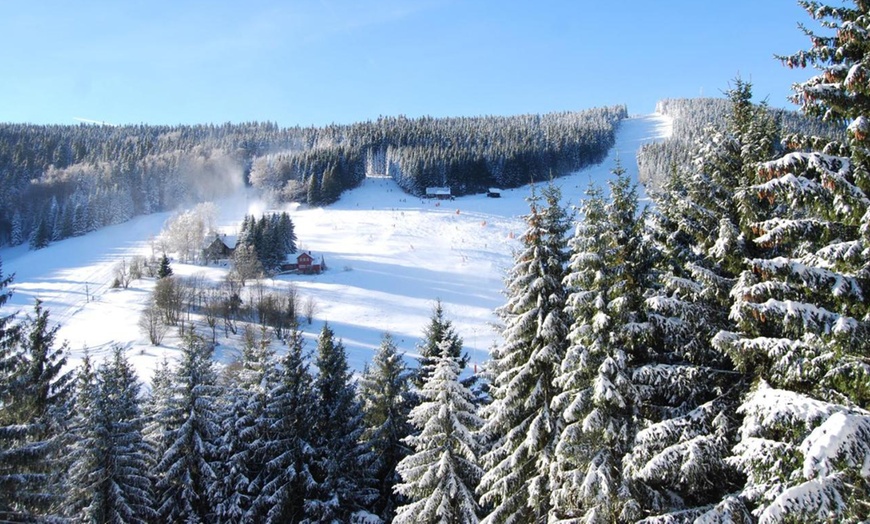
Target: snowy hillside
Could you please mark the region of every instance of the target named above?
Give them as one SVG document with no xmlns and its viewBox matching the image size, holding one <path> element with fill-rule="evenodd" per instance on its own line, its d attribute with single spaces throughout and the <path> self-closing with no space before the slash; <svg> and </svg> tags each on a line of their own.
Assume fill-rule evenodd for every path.
<svg viewBox="0 0 870 524">
<path fill-rule="evenodd" d="M 520 216 L 527 212 L 528 187 L 504 191 L 500 200 L 478 195 L 441 202 L 417 199 L 402 192 L 391 179 L 369 178 L 358 188 L 345 193 L 337 203 L 325 208 L 290 208 L 300 247 L 324 258 L 329 270 L 323 274 L 282 276 L 264 283 L 277 289 L 295 283 L 301 298 L 313 297 L 318 306 L 313 324 L 302 326 L 312 341 L 326 320 L 347 347 L 350 365 L 358 371 L 369 360 L 384 331 L 392 333 L 400 348 L 411 356 L 437 298 L 442 300 L 447 318 L 453 321 L 475 365 L 485 361 L 489 349 L 497 340 L 494 309 L 502 304 L 503 273 L 512 263 L 512 253 L 524 228 Z M 169 335 L 162 346 L 151 346 L 136 324 L 154 283 L 148 279 L 133 282 L 128 290 L 108 289 L 116 262 L 137 254 L 152 256 L 151 240 L 160 230 L 168 214 L 154 214 L 79 237 L 61 241 L 34 252 L 21 247 L 1 250 L 4 274 L 15 273 L 11 309 L 28 312 L 36 298 L 43 300 L 53 319 L 62 325 L 58 338 L 69 341 L 73 364 L 86 346 L 93 355 L 102 355 L 112 343 L 122 344 L 146 381 L 161 355 L 174 355 L 178 340 Z M 617 135 L 617 143 L 603 163 L 556 181 L 567 203 L 577 203 L 591 182 L 604 186 L 617 160 L 637 179 L 636 153 L 641 144 L 669 136 L 672 122 L 663 116 L 651 115 L 624 120 Z M 220 203 L 222 231 L 233 234 L 245 212 L 259 214 L 264 210 L 243 193 L 234 200 Z M 176 274 L 222 279 L 225 268 L 172 264 Z M 215 355 L 227 362 L 234 354 L 226 339 Z"/>
</svg>

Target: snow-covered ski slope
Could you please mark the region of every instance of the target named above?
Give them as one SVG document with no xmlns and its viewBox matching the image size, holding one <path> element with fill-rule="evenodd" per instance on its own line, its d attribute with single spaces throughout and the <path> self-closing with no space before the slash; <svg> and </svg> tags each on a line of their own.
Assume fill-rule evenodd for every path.
<svg viewBox="0 0 870 524">
<path fill-rule="evenodd" d="M 391 332 L 401 349 L 411 357 L 431 314 L 435 299 L 442 300 L 446 314 L 462 338 L 473 363 L 483 363 L 497 338 L 495 309 L 503 303 L 503 279 L 525 226 L 521 218 L 528 210 L 529 187 L 503 191 L 500 199 L 477 195 L 446 201 L 422 200 L 403 193 L 390 178 L 367 178 L 359 188 L 346 192 L 336 204 L 323 208 L 289 207 L 301 248 L 323 257 L 329 269 L 319 276 L 292 275 L 268 280 L 264 283 L 279 290 L 293 282 L 302 298 L 312 297 L 318 305 L 313 324 L 304 326 L 310 347 L 325 320 L 346 345 L 351 366 L 359 371 L 370 360 L 383 332 Z M 170 214 L 148 215 L 80 237 L 64 240 L 36 252 L 22 246 L 0 250 L 4 274 L 15 273 L 13 298 L 3 312 L 31 310 L 35 297 L 42 300 L 60 326 L 59 339 L 69 341 L 73 364 L 86 348 L 99 358 L 114 342 L 128 348 L 130 357 L 146 381 L 162 355 L 174 356 L 179 340 L 168 335 L 162 346 L 152 347 L 136 325 L 154 282 L 146 280 L 134 281 L 128 290 L 109 289 L 115 264 L 136 254 L 151 256 L 151 241 Z M 670 136 L 671 120 L 656 114 L 623 120 L 613 149 L 602 163 L 556 181 L 569 205 L 578 202 L 592 182 L 605 188 L 617 160 L 637 180 L 636 152 L 642 144 Z M 261 213 L 264 209 L 244 194 L 220 204 L 222 230 L 234 233 L 244 213 Z M 172 264 L 176 274 L 222 279 L 225 269 Z M 236 353 L 226 339 L 215 354 L 225 361 Z"/>
</svg>

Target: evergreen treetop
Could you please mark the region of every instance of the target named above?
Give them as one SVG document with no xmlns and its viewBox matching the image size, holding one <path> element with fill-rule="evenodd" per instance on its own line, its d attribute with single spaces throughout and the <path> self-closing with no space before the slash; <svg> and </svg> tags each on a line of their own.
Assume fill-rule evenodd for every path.
<svg viewBox="0 0 870 524">
<path fill-rule="evenodd" d="M 444 339 L 441 344 L 440 357 L 435 359 L 434 368 L 420 393 L 424 401 L 411 411 L 409 421 L 420 432 L 403 439 L 415 450 L 395 466 L 403 481 L 395 487 L 396 491 L 408 497 L 409 502 L 398 509 L 394 523 L 477 523 L 480 509 L 474 492 L 482 471 L 478 465 L 479 447 L 474 433 L 483 425 L 483 420 L 478 416 L 473 394 L 459 382 L 459 358 L 451 353 L 450 340 Z"/>
<path fill-rule="evenodd" d="M 436 360 L 440 354 L 442 342 L 449 341 L 452 356 L 459 358 L 460 366 L 464 369 L 468 362 L 469 358 L 467 354 L 462 354 L 463 340 L 456 332 L 450 319 L 445 318 L 443 304 L 439 298 L 433 306 L 429 323 L 424 330 L 422 342 L 417 345 L 417 349 L 420 355 L 418 369 L 414 376 L 414 383 L 419 389 L 425 383 L 426 377 L 430 374 Z"/>
<path fill-rule="evenodd" d="M 525 217 L 527 228 L 522 238 L 523 248 L 515 255 L 516 262 L 506 278 L 508 301 L 497 313 L 504 320 L 503 345 L 493 350 L 488 367 L 493 378 L 490 392 L 493 400 L 484 410 L 485 425 L 482 429 L 483 438 L 492 441 L 491 449 L 482 457 L 485 471 L 480 484 L 481 505 L 493 507 L 485 523 L 543 520 L 549 514 L 551 492 L 550 473 L 556 462 L 556 443 L 562 427 L 561 414 L 552 410 L 551 404 L 558 391 L 555 382 L 564 354 L 568 329 L 563 282 L 568 254 L 566 249 L 567 215 L 560 207 L 559 189 L 550 185 L 544 192 L 546 207 L 540 205 L 540 198 L 533 193 L 530 202 L 530 213 Z"/>
<path fill-rule="evenodd" d="M 317 484 L 306 503 L 307 514 L 322 521 L 348 521 L 352 513 L 363 508 L 377 496 L 372 485 L 372 479 L 361 460 L 363 455 L 359 440 L 363 431 L 363 416 L 356 394 L 356 389 L 348 366 L 346 351 L 342 341 L 336 340 L 333 329 L 325 322 L 318 339 L 317 355 L 315 362 L 318 372 L 314 380 L 315 410 L 313 442 L 315 453 L 312 475 Z"/>
<path fill-rule="evenodd" d="M 402 499 L 392 490 L 400 480 L 395 467 L 409 452 L 409 448 L 402 440 L 413 431 L 407 419 L 413 402 L 410 390 L 410 375 L 391 335 L 384 334 L 381 344 L 372 361 L 366 368 L 358 382 L 359 394 L 364 415 L 364 431 L 361 437 L 364 463 L 374 477 L 379 495 L 373 506 L 376 513 L 389 522 Z"/>
<path fill-rule="evenodd" d="M 865 410 L 870 400 L 870 370 L 867 359 L 870 330 L 867 301 L 868 254 L 866 232 L 870 205 L 864 125 L 868 118 L 867 86 L 862 77 L 869 50 L 870 4 L 858 0 L 852 7 L 832 7 L 813 2 L 801 3 L 829 34 L 821 35 L 807 30 L 812 49 L 782 59 L 789 66 L 815 65 L 822 72 L 803 83 L 796 84 L 794 98 L 808 113 L 848 125 L 845 145 L 807 137 L 790 141 L 801 149 L 757 165 L 757 176 L 739 197 L 769 210 L 761 217 L 746 213 L 746 239 L 753 249 L 732 291 L 731 317 L 736 328 L 721 331 L 714 340 L 755 383 L 738 411 L 745 416 L 731 462 L 748 477 L 738 500 L 761 521 L 835 519 L 842 522 L 862 521 L 870 517 L 866 504 L 870 491 L 866 468 L 870 455 L 864 445 L 868 420 Z"/>
<path fill-rule="evenodd" d="M 74 371 L 65 369 L 67 344 L 56 345 L 56 334 L 60 326 L 50 327 L 49 312 L 37 298 L 32 314 L 10 332 L 8 328 L 0 342 L 0 442 L 0 518 L 13 521 L 26 521 L 57 512 L 63 500 L 61 480 L 57 474 L 57 466 L 64 463 L 65 429 L 73 399 L 75 380 Z"/>
<path fill-rule="evenodd" d="M 157 278 L 160 279 L 171 276 L 173 273 L 168 256 L 164 253 L 160 259 L 158 268 L 157 273 Z"/>
</svg>

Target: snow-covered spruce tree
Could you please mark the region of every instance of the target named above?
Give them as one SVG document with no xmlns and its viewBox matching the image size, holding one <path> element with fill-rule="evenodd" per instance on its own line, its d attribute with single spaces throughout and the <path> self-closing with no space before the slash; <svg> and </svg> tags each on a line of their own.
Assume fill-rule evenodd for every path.
<svg viewBox="0 0 870 524">
<path fill-rule="evenodd" d="M 568 329 L 563 281 L 567 259 L 566 238 L 569 222 L 566 212 L 560 205 L 559 189 L 550 185 L 543 191 L 547 207 L 541 207 L 539 198 L 533 193 L 530 199 L 530 212 L 525 218 L 527 229 L 522 238 L 523 247 L 516 255 L 516 262 L 506 278 L 507 303 L 497 311 L 504 323 L 503 345 L 494 349 L 488 367 L 492 377 L 491 391 L 492 403 L 482 411 L 486 421 L 481 437 L 493 444 L 482 459 L 485 471 L 478 489 L 483 507 L 492 509 L 484 521 L 490 523 L 542 521 L 549 514 L 551 493 L 550 474 L 556 462 L 556 442 L 563 426 L 560 414 L 552 410 L 551 404 L 558 391 L 555 383 L 565 351 Z"/>
<path fill-rule="evenodd" d="M 46 247 L 51 241 L 51 226 L 48 222 L 48 218 L 39 218 L 35 229 L 30 238 L 30 249 L 37 250 Z"/>
<path fill-rule="evenodd" d="M 68 428 L 70 438 L 68 475 L 65 485 L 63 512 L 69 517 L 74 518 L 84 513 L 84 509 L 90 502 L 90 485 L 93 481 L 91 471 L 97 469 L 98 452 L 93 441 L 96 434 L 101 428 L 97 427 L 95 404 L 97 399 L 96 375 L 90 353 L 86 350 L 82 361 L 78 367 L 76 377 L 75 401 L 71 413 L 71 422 Z"/>
<path fill-rule="evenodd" d="M 397 492 L 407 497 L 410 502 L 398 508 L 394 523 L 445 523 L 458 524 L 479 522 L 480 509 L 474 492 L 483 470 L 478 466 L 479 447 L 475 434 L 484 422 L 478 415 L 473 393 L 459 382 L 460 358 L 452 354 L 451 341 L 446 338 L 441 344 L 441 356 L 435 360 L 434 368 L 420 392 L 423 402 L 410 412 L 410 423 L 420 432 L 404 439 L 415 451 L 400 461 L 396 469 L 403 481 L 395 487 Z"/>
<path fill-rule="evenodd" d="M 23 228 L 23 219 L 20 210 L 16 210 L 12 218 L 10 234 L 10 246 L 16 246 L 21 244 L 25 241 L 25 236 Z"/>
<path fill-rule="evenodd" d="M 281 212 L 278 216 L 276 232 L 279 242 L 278 246 L 282 257 L 288 254 L 297 253 L 297 238 L 295 232 L 295 227 L 288 212 Z"/>
<path fill-rule="evenodd" d="M 276 385 L 275 355 L 270 346 L 270 337 L 263 326 L 259 340 L 247 331 L 241 357 L 240 368 L 229 384 L 225 385 L 224 410 L 221 416 L 221 434 L 219 446 L 220 468 L 212 499 L 216 501 L 216 520 L 222 522 L 260 521 L 252 511 L 254 502 L 260 491 L 253 483 L 264 476 L 267 462 L 265 444 L 272 421 L 267 412 L 272 401 L 271 394 Z"/>
<path fill-rule="evenodd" d="M 72 463 L 69 473 L 66 511 L 76 522 L 134 523 L 146 523 L 155 517 L 148 466 L 151 449 L 144 439 L 142 429 L 144 420 L 139 404 L 139 384 L 135 372 L 120 347 L 115 347 L 111 359 L 101 364 L 94 374 L 88 357 L 84 360 L 79 373 L 76 413 L 77 426 L 70 448 Z"/>
<path fill-rule="evenodd" d="M 64 513 L 71 517 L 79 515 L 88 503 L 90 482 L 89 478 L 91 470 L 95 468 L 97 452 L 90 440 L 96 430 L 92 431 L 95 426 L 95 411 L 93 406 L 96 402 L 97 394 L 96 375 L 90 353 L 85 349 L 85 354 L 76 372 L 75 402 L 71 411 L 70 424 L 67 430 L 70 436 L 69 473 L 65 488 Z M 86 443 L 79 447 L 79 442 Z"/>
<path fill-rule="evenodd" d="M 18 357 L 17 346 L 21 330 L 20 324 L 14 322 L 14 313 L 4 316 L 0 316 L 0 406 L 6 406 L 9 402 L 9 397 L 14 390 L 14 372 L 17 366 Z M 12 294 L 7 288 L 13 280 L 13 275 L 3 275 L 2 260 L 0 258 L 0 309 L 7 303 Z M 4 412 L 2 407 L 0 407 L 0 413 Z M 1 419 L 5 421 L 5 414 Z"/>
<path fill-rule="evenodd" d="M 359 395 L 362 405 L 365 429 L 361 439 L 364 454 L 362 458 L 366 468 L 374 478 L 379 497 L 371 506 L 372 511 L 386 522 L 390 522 L 402 497 L 394 493 L 393 487 L 400 480 L 395 466 L 408 454 L 409 448 L 402 440 L 412 432 L 407 418 L 413 402 L 410 390 L 410 374 L 391 335 L 384 334 L 381 344 L 372 361 L 366 368 L 358 382 Z"/>
<path fill-rule="evenodd" d="M 264 416 L 268 423 L 267 432 L 253 445 L 252 454 L 261 458 L 265 467 L 258 476 L 251 480 L 252 493 L 257 494 L 252 507 L 243 521 L 280 523 L 289 522 L 302 522 L 306 516 L 305 502 L 316 485 L 311 470 L 315 456 L 312 441 L 315 429 L 311 426 L 315 418 L 315 396 L 312 388 L 313 380 L 306 363 L 302 333 L 294 326 L 289 333 L 287 353 L 281 357 L 276 373 L 275 386 L 270 392 L 268 405 Z"/>
<path fill-rule="evenodd" d="M 639 213 L 636 190 L 618 163 L 613 172 L 616 178 L 610 182 L 611 198 L 604 201 L 600 191 L 592 189 L 582 207 L 583 217 L 571 242 L 571 257 L 565 284 L 568 294 L 565 307 L 573 320 L 568 336 L 570 343 L 556 381 L 561 393 L 553 400 L 553 410 L 562 414 L 565 426 L 559 437 L 556 449 L 557 463 L 552 472 L 553 491 L 551 521 L 613 522 L 634 520 L 638 514 L 637 505 L 622 474 L 622 459 L 630 449 L 636 429 L 635 421 L 639 413 L 639 397 L 631 372 L 648 360 L 651 328 L 645 317 L 644 296 L 650 285 L 651 256 L 643 234 L 644 212 Z"/>
<path fill-rule="evenodd" d="M 158 268 L 157 273 L 157 278 L 161 279 L 172 275 L 173 273 L 168 256 L 164 253 L 160 259 Z"/>
<path fill-rule="evenodd" d="M 789 66 L 815 65 L 822 72 L 796 87 L 793 98 L 807 113 L 849 126 L 845 145 L 799 136 L 790 141 L 801 149 L 759 166 L 757 181 L 738 196 L 748 202 L 762 202 L 771 208 L 770 215 L 749 223 L 753 234 L 748 239 L 760 252 L 749 260 L 732 293 L 731 317 L 737 324 L 735 331 L 722 331 L 714 342 L 733 357 L 739 368 L 754 376 L 757 385 L 741 406 L 744 421 L 733 461 L 749 477 L 741 497 L 761 522 L 833 519 L 842 523 L 870 519 L 870 449 L 868 442 L 870 390 L 870 310 L 867 297 L 870 292 L 870 165 L 868 161 L 870 101 L 867 73 L 870 56 L 870 3 L 859 1 L 852 7 L 830 7 L 811 2 L 801 3 L 825 29 L 823 36 L 807 30 L 813 48 L 782 59 Z"/>
<path fill-rule="evenodd" d="M 779 132 L 777 123 L 770 114 L 765 104 L 752 104 L 752 84 L 738 79 L 726 92 L 730 109 L 724 129 L 708 127 L 696 144 L 696 160 L 687 173 L 675 168 L 669 183 L 669 207 L 659 209 L 672 220 L 676 232 L 687 238 L 697 256 L 686 262 L 702 266 L 694 271 L 709 270 L 715 274 L 731 278 L 740 272 L 743 258 L 751 253 L 754 247 L 746 243 L 744 237 L 749 231 L 746 216 L 759 216 L 764 210 L 746 201 L 735 198 L 736 191 L 755 181 L 755 167 L 758 162 L 773 159 L 777 153 L 776 140 Z M 710 286 L 730 288 L 730 282 L 720 282 L 709 276 L 699 275 L 693 279 Z M 711 291 L 721 292 L 714 287 Z"/>
<path fill-rule="evenodd" d="M 311 470 L 315 483 L 306 504 L 306 516 L 309 521 L 325 523 L 338 522 L 349 522 L 353 513 L 368 506 L 378 496 L 371 485 L 372 481 L 362 462 L 363 450 L 359 443 L 363 428 L 362 414 L 348 365 L 345 349 L 340 340 L 336 341 L 334 331 L 325 323 L 319 337 L 316 364 L 318 372 L 314 382 L 315 408 L 313 443 L 315 455 Z"/>
<path fill-rule="evenodd" d="M 192 522 L 210 522 L 214 520 L 213 504 L 209 494 L 214 492 L 219 426 L 217 403 L 220 393 L 212 359 L 213 347 L 205 343 L 203 339 L 191 331 L 184 341 L 179 362 L 172 377 L 171 395 L 167 407 L 168 411 L 160 415 L 166 425 L 165 434 L 166 448 L 155 467 L 158 478 L 156 485 L 156 503 L 159 519 L 165 521 Z"/>
<path fill-rule="evenodd" d="M 37 298 L 32 316 L 25 319 L 19 327 L 5 328 L 3 344 L 2 377 L 3 384 L 0 389 L 4 395 L 0 400 L 0 518 L 11 521 L 37 520 L 42 517 L 57 516 L 62 502 L 60 471 L 63 457 L 67 423 L 74 387 L 74 371 L 65 371 L 67 344 L 56 347 L 55 340 L 59 326 L 49 327 L 49 311 L 44 309 Z"/>
<path fill-rule="evenodd" d="M 415 387 L 421 388 L 432 371 L 435 360 L 440 359 L 440 349 L 442 341 L 450 340 L 452 354 L 458 358 L 463 370 L 469 361 L 467 354 L 462 354 L 463 341 L 454 329 L 451 321 L 444 316 L 444 310 L 442 302 L 439 298 L 433 307 L 429 323 L 423 331 L 423 340 L 417 346 L 419 364 L 413 376 Z"/>
<path fill-rule="evenodd" d="M 144 434 L 146 442 L 151 446 L 152 454 L 149 462 L 152 468 L 152 485 L 156 484 L 157 478 L 152 467 L 159 461 L 168 447 L 169 430 L 172 422 L 172 410 L 170 405 L 173 397 L 173 373 L 168 359 L 164 354 L 164 358 L 159 361 L 152 376 L 149 393 L 145 399 L 143 409 L 145 420 Z"/>
<path fill-rule="evenodd" d="M 742 481 L 738 472 L 724 460 L 737 438 L 733 413 L 748 383 L 726 355 L 712 346 L 711 339 L 719 331 L 733 325 L 727 316 L 730 301 L 729 292 L 754 246 L 746 244 L 747 214 L 758 216 L 765 208 L 741 203 L 734 194 L 753 180 L 755 165 L 778 154 L 773 146 L 778 127 L 764 104 L 753 105 L 751 85 L 738 79 L 727 92 L 729 109 L 723 129 L 708 128 L 700 142 L 697 160 L 688 170 L 673 169 L 663 192 L 656 195 L 657 210 L 648 221 L 650 233 L 657 243 L 658 289 L 646 301 L 648 317 L 655 330 L 648 362 L 633 371 L 646 428 L 640 429 L 623 467 L 648 523 L 702 514 L 724 494 L 736 491 Z"/>
</svg>

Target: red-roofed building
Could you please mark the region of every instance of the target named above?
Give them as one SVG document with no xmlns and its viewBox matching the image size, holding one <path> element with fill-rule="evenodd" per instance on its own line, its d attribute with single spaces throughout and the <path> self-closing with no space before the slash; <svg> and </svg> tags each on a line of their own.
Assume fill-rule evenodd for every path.
<svg viewBox="0 0 870 524">
<path fill-rule="evenodd" d="M 318 274 L 326 269 L 325 263 L 323 257 L 321 256 L 319 261 L 317 261 L 314 255 L 309 251 L 304 251 L 297 256 L 295 263 L 290 262 L 286 263 L 281 266 L 281 271 L 295 271 L 304 274 Z"/>
</svg>

